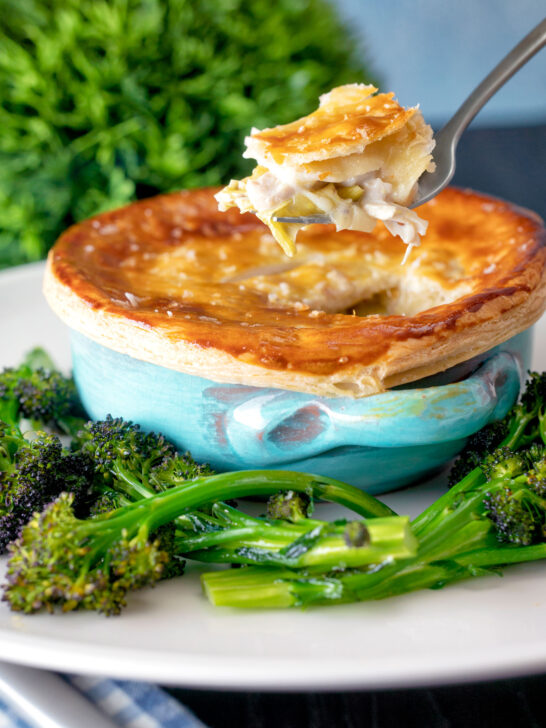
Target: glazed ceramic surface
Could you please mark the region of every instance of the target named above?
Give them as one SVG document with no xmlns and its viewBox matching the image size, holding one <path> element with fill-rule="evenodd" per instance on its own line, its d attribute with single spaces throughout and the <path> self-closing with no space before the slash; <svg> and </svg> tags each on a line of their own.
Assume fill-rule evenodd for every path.
<svg viewBox="0 0 546 728">
<path fill-rule="evenodd" d="M 517 397 L 522 377 L 530 359 L 531 335 L 530 329 L 478 358 L 411 386 L 364 398 L 328 398 L 284 390 L 219 383 L 147 363 L 110 350 L 77 333 L 71 333 L 74 374 L 84 405 L 92 418 L 101 419 L 110 414 L 137 422 L 147 429 L 162 432 L 180 448 L 190 450 L 197 461 L 210 463 L 216 470 L 261 468 L 278 468 L 319 473 L 351 482 L 373 493 L 380 493 L 408 483 L 439 467 L 456 454 L 468 436 L 489 422 L 504 416 Z"/>
</svg>

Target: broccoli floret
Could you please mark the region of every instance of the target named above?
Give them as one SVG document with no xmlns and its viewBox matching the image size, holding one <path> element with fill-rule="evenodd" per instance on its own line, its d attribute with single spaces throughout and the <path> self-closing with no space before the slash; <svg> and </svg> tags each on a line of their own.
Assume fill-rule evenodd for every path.
<svg viewBox="0 0 546 728">
<path fill-rule="evenodd" d="M 9 546 L 10 555 L 7 571 L 7 581 L 3 598 L 13 610 L 29 613 L 39 611 L 44 608 L 51 612 L 58 606 L 64 611 L 80 609 L 95 610 L 109 615 L 118 614 L 126 603 L 126 593 L 146 585 L 153 585 L 162 574 L 169 556 L 160 548 L 158 540 L 149 540 L 148 523 L 133 512 L 116 511 L 104 519 L 78 520 L 74 514 L 72 494 L 61 494 L 58 499 L 33 517 L 23 529 L 20 538 Z"/>
<path fill-rule="evenodd" d="M 112 490 L 105 486 L 104 489 L 91 505 L 89 512 L 91 516 L 97 516 L 104 515 L 108 513 L 131 503 L 132 501 L 130 500 L 120 492 Z"/>
<path fill-rule="evenodd" d="M 160 492 L 165 489 L 189 480 L 209 476 L 215 473 L 208 464 L 199 464 L 194 460 L 189 452 L 185 453 L 177 453 L 173 457 L 165 456 L 162 461 L 152 468 L 149 475 L 149 483 L 156 491 Z"/>
<path fill-rule="evenodd" d="M 69 452 L 64 449 L 58 437 L 48 434 L 40 433 L 34 440 L 28 441 L 16 426 L 10 426 L 0 422 L 0 554 L 4 551 L 8 543 L 17 537 L 23 525 L 28 522 L 35 510 L 42 510 L 43 506 L 64 491 L 73 493 L 75 506 L 79 514 L 84 514 L 88 504 L 89 494 L 93 477 L 93 466 L 89 458 L 82 454 Z"/>
<path fill-rule="evenodd" d="M 508 428 L 508 434 L 502 444 L 507 445 L 513 449 L 527 446 L 536 440 L 545 442 L 546 413 L 546 373 L 529 372 L 529 377 L 524 391 L 521 396 L 519 403 L 515 405 L 505 418 Z"/>
<path fill-rule="evenodd" d="M 417 535 L 441 515 L 445 507 L 458 499 L 461 494 L 464 501 L 465 494 L 482 485 L 486 479 L 485 471 L 491 478 L 490 457 L 496 449 L 506 447 L 512 452 L 535 445 L 541 446 L 546 443 L 546 417 L 545 413 L 546 373 L 530 372 L 527 384 L 519 402 L 511 409 L 503 420 L 486 428 L 472 437 L 455 466 L 450 479 L 450 491 L 433 503 L 414 520 L 413 525 Z M 471 471 L 467 470 L 474 462 L 478 463 Z M 504 435 L 499 443 L 497 437 Z M 459 480 L 454 481 L 457 476 L 461 476 Z"/>
<path fill-rule="evenodd" d="M 7 368 L 0 372 L 0 419 L 10 424 L 17 424 L 25 417 L 36 427 L 50 426 L 72 435 L 82 423 L 83 412 L 73 380 L 63 375 L 55 369 L 43 350 L 35 350 L 30 353 L 22 364 L 15 368 Z M 42 364 L 51 363 L 51 368 L 45 369 Z"/>
<path fill-rule="evenodd" d="M 13 387 L 13 395 L 18 399 L 21 414 L 28 419 L 47 423 L 52 422 L 58 422 L 73 409 L 77 401 L 77 396 L 74 382 L 57 372 L 51 372 L 41 369 L 27 373 L 20 367 L 16 372 L 17 378 Z"/>
<path fill-rule="evenodd" d="M 490 424 L 470 436 L 464 448 L 459 454 L 457 458 L 454 462 L 449 474 L 449 485 L 450 487 L 459 481 L 474 469 L 479 466 L 483 459 L 485 453 L 490 452 L 499 445 L 506 436 L 508 432 L 508 425 L 505 419 Z"/>
<path fill-rule="evenodd" d="M 529 372 L 529 374 L 525 389 L 521 396 L 520 402 L 525 411 L 538 413 L 543 410 L 546 399 L 546 372 L 539 373 L 537 372 Z"/>
<path fill-rule="evenodd" d="M 485 513 L 495 525 L 496 532 L 500 541 L 526 546 L 546 541 L 546 459 L 544 447 L 535 443 L 530 449 L 510 455 L 509 450 L 506 454 L 507 465 L 500 464 L 500 471 L 507 471 L 507 476 L 495 479 L 501 482 L 492 490 L 487 491 L 484 500 Z M 525 465 L 530 468 L 524 473 Z M 490 479 L 490 485 L 496 483 Z M 499 457 L 499 450 L 495 456 Z"/>
<path fill-rule="evenodd" d="M 506 446 L 498 448 L 483 458 L 480 467 L 487 481 L 492 481 L 515 478 L 525 472 L 529 464 L 524 452 L 515 452 Z"/>
<path fill-rule="evenodd" d="M 535 541 L 537 533 L 543 537 L 542 530 L 538 531 L 536 515 L 534 512 L 532 500 L 520 491 L 515 493 L 509 486 L 505 486 L 492 493 L 487 493 L 484 499 L 484 506 L 488 516 L 494 524 L 499 540 L 522 545 L 529 545 Z"/>
<path fill-rule="evenodd" d="M 181 576 L 185 572 L 186 561 L 179 551 L 179 544 L 177 540 L 177 529 L 175 523 L 171 522 L 165 524 L 158 529 L 156 533 L 159 548 L 168 556 L 160 578 L 165 580 Z"/>
<path fill-rule="evenodd" d="M 161 434 L 142 431 L 138 425 L 120 418 L 114 418 L 108 414 L 105 420 L 87 423 L 78 433 L 73 442 L 73 447 L 91 458 L 96 469 L 95 490 L 112 498 L 114 493 L 122 493 L 131 503 L 142 498 L 146 498 L 187 481 L 212 474 L 209 466 L 196 464 L 189 454 L 179 454 L 173 445 Z M 107 500 L 103 501 L 94 508 L 107 509 Z"/>
<path fill-rule="evenodd" d="M 544 449 L 542 449 L 542 455 L 536 458 L 534 465 L 527 475 L 528 481 L 534 492 L 541 498 L 546 498 L 546 456 L 544 453 Z"/>
<path fill-rule="evenodd" d="M 537 440 L 546 441 L 546 418 L 545 414 L 546 392 L 546 373 L 530 372 L 526 386 L 519 401 L 502 420 L 490 424 L 471 436 L 452 466 L 449 477 L 449 483 L 450 487 L 460 482 L 463 478 L 481 465 L 485 457 L 499 446 L 507 446 L 513 450 L 526 446 Z"/>
<path fill-rule="evenodd" d="M 306 493 L 297 493 L 290 490 L 285 492 L 280 492 L 270 497 L 267 503 L 267 517 L 271 519 L 286 520 L 295 523 L 307 518 L 312 514 L 313 506 L 311 499 Z"/>
<path fill-rule="evenodd" d="M 112 474 L 118 465 L 122 470 L 126 469 L 134 473 L 139 473 L 141 477 L 146 478 L 152 468 L 162 462 L 166 458 L 172 458 L 176 453 L 174 446 L 161 435 L 143 432 L 139 426 L 125 420 L 108 415 L 105 420 L 87 423 L 77 435 L 74 445 L 93 458 L 97 470 L 105 474 Z"/>
</svg>

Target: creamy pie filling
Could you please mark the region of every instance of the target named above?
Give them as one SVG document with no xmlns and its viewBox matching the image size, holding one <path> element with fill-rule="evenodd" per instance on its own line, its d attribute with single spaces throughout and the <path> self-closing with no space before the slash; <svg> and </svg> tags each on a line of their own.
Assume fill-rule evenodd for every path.
<svg viewBox="0 0 546 728">
<path fill-rule="evenodd" d="M 399 236 L 407 246 L 404 261 L 413 246 L 419 245 L 420 238 L 426 233 L 428 223 L 417 215 L 414 211 L 394 201 L 392 194 L 393 185 L 383 180 L 378 172 L 370 172 L 357 178 L 338 183 L 321 183 L 309 184 L 295 178 L 290 184 L 273 173 L 258 166 L 252 176 L 242 181 L 233 181 L 223 190 L 216 195 L 220 210 L 226 210 L 235 205 L 245 212 L 253 211 L 266 224 L 287 255 L 294 255 L 296 234 L 302 225 L 276 222 L 273 218 L 318 213 L 328 213 L 337 230 L 348 229 L 371 233 L 378 221 L 382 222 L 392 235 Z"/>
</svg>

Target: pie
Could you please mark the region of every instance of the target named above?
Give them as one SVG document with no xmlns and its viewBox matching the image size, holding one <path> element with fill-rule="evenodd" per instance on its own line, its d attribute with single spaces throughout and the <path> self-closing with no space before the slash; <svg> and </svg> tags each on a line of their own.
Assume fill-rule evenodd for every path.
<svg viewBox="0 0 546 728">
<path fill-rule="evenodd" d="M 67 229 L 50 252 L 45 278 L 45 294 L 52 308 L 70 327 L 109 348 L 147 362 L 216 381 L 293 390 L 327 396 L 366 396 L 432 374 L 482 353 L 530 326 L 545 309 L 545 231 L 538 217 L 511 204 L 470 191 L 449 188 L 419 209 L 429 228 L 407 265 L 399 265 L 404 243 L 378 224 L 370 234 L 351 230 L 336 232 L 333 225 L 312 225 L 301 232 L 295 256 L 287 259 L 265 225 L 252 214 L 241 214 L 235 207 L 223 213 L 217 209 L 213 188 L 164 195 L 103 214 Z"/>
<path fill-rule="evenodd" d="M 278 222 L 272 218 L 327 213 L 336 225 L 337 230 L 348 229 L 371 232 L 379 219 L 393 235 L 398 235 L 408 246 L 407 253 L 426 231 L 426 221 L 407 207 L 415 198 L 418 180 L 424 171 L 434 169 L 431 152 L 434 146 L 432 130 L 425 122 L 418 108 L 404 108 L 396 102 L 392 93 L 380 93 L 372 85 L 352 84 L 335 88 L 321 97 L 319 108 L 308 116 L 288 124 L 260 131 L 254 128 L 245 140 L 246 150 L 243 156 L 255 159 L 258 163 L 251 176 L 241 180 L 234 180 L 216 195 L 221 211 L 236 205 L 242 212 L 254 211 L 269 228 L 289 257 L 295 253 L 295 238 L 302 225 Z"/>
</svg>

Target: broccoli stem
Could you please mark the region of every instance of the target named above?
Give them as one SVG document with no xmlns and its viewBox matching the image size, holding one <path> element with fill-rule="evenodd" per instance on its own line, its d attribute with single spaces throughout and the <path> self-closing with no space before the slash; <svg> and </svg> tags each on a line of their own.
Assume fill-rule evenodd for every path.
<svg viewBox="0 0 546 728">
<path fill-rule="evenodd" d="M 319 569 L 324 572 L 334 568 L 359 566 L 380 563 L 385 560 L 408 558 L 416 553 L 417 543 L 411 532 L 408 517 L 373 518 L 363 523 L 367 536 L 366 542 L 356 545 L 347 542 L 346 526 L 324 523 L 304 529 L 286 527 L 268 526 L 267 522 L 259 523 L 253 528 L 248 527 L 204 534 L 195 537 L 181 538 L 177 543 L 180 553 L 196 560 L 219 563 L 262 564 L 272 564 L 295 568 L 311 568 L 315 571 Z"/>
<path fill-rule="evenodd" d="M 74 415 L 63 415 L 57 417 L 55 424 L 61 433 L 72 438 L 76 437 L 78 433 L 88 421 L 88 420 L 82 417 Z M 39 428 L 40 423 L 33 423 L 33 425 L 37 424 Z"/>
<path fill-rule="evenodd" d="M 21 419 L 19 415 L 19 404 L 17 400 L 13 399 L 4 399 L 0 398 L 0 421 L 10 426 L 18 426 Z"/>
<path fill-rule="evenodd" d="M 347 545 L 341 526 L 337 526 L 338 533 L 329 533 L 337 527 L 311 521 L 307 524 L 267 525 L 259 519 L 238 515 L 245 521 L 245 527 L 222 533 L 215 532 L 177 537 L 177 553 L 191 553 L 193 558 L 221 561 L 228 559 L 241 563 L 282 563 L 292 566 L 318 566 L 325 570 L 343 563 L 349 566 L 376 563 L 388 558 L 405 557 L 415 552 L 416 546 L 407 518 L 394 516 L 372 518 L 366 525 L 369 542 L 361 546 Z M 145 525 L 151 534 L 162 526 L 209 503 L 228 498 L 259 494 L 270 495 L 283 488 L 309 493 L 314 496 L 349 503 L 362 515 L 368 515 L 370 497 L 356 489 L 326 478 L 282 471 L 242 471 L 198 478 L 81 523 L 79 527 L 79 538 L 93 540 L 94 534 L 100 534 L 98 545 L 91 550 L 96 556 L 91 562 L 93 566 L 104 551 L 103 538 L 116 540 L 123 531 L 130 539 L 137 527 Z M 233 547 L 234 539 L 246 538 Z M 207 555 L 202 548 L 216 549 Z M 224 507 L 224 518 L 227 518 L 229 507 Z M 274 543 L 262 540 L 272 536 Z M 224 546 L 224 551 L 216 551 L 219 546 Z M 193 524 L 198 516 L 193 514 Z"/>
<path fill-rule="evenodd" d="M 215 606 L 226 606 L 242 608 L 265 608 L 319 605 L 329 605 L 354 602 L 362 600 L 361 595 L 344 576 L 305 576 L 295 571 L 271 567 L 247 567 L 244 569 L 212 572 L 201 575 L 202 585 L 206 595 Z M 467 569 L 452 562 L 429 564 L 414 571 L 403 572 L 394 580 L 388 580 L 376 590 L 377 597 L 365 597 L 377 599 L 398 595 L 418 589 L 435 587 L 464 578 L 469 575 Z"/>
<path fill-rule="evenodd" d="M 427 529 L 434 520 L 441 516 L 444 511 L 454 502 L 455 498 L 462 496 L 463 494 L 471 491 L 476 487 L 484 483 L 486 479 L 480 467 L 477 467 L 468 473 L 464 478 L 436 500 L 412 521 L 412 525 L 414 532 L 418 537 Z"/>
<path fill-rule="evenodd" d="M 272 495 L 280 489 L 289 489 L 310 494 L 315 498 L 319 498 L 347 506 L 363 517 L 392 516 L 393 512 L 374 498 L 356 488 L 329 478 L 288 471 L 273 471 L 239 471 L 196 478 L 113 512 L 112 518 L 121 519 L 127 514 L 129 520 L 139 512 L 146 515 L 151 531 L 181 515 L 188 513 L 210 503 L 233 498 L 261 495 Z M 109 514 L 95 518 L 89 527 L 97 527 L 109 518 Z"/>
<path fill-rule="evenodd" d="M 241 608 L 281 608 L 305 605 L 316 603 L 341 602 L 343 595 L 343 586 L 339 579 L 331 579 L 327 577 L 301 579 L 299 573 L 286 569 L 264 566 L 241 569 L 205 573 L 201 578 L 204 591 L 210 602 L 216 606 L 227 606 Z"/>
<path fill-rule="evenodd" d="M 483 567 L 493 566 L 517 563 L 529 562 L 546 558 L 546 542 L 527 546 L 509 546 L 504 548 L 494 547 L 481 549 L 477 551 L 472 551 L 457 556 L 457 563 L 464 566 L 469 565 Z"/>
<path fill-rule="evenodd" d="M 205 591 L 214 604 L 256 607 L 326 604 L 381 599 L 425 588 L 437 588 L 449 583 L 490 571 L 505 564 L 546 558 L 546 543 L 524 546 L 500 545 L 493 521 L 486 516 L 484 502 L 485 490 L 489 495 L 508 487 L 516 501 L 519 493 L 528 492 L 526 475 L 488 482 L 474 492 L 467 493 L 468 482 L 477 479 L 472 473 L 464 479 L 466 486 L 462 489 L 455 488 L 441 498 L 443 509 L 421 529 L 418 551 L 415 555 L 392 562 L 379 563 L 377 567 L 364 571 L 353 568 L 356 564 L 347 563 L 347 570 L 324 578 L 309 570 L 296 572 L 281 569 L 264 571 L 261 578 L 254 570 L 247 576 L 247 568 L 243 572 L 206 574 L 202 578 Z M 530 502 L 545 511 L 545 501 L 531 492 Z M 250 585 L 259 592 L 257 599 L 246 589 Z M 295 565 L 312 567 L 312 563 L 300 564 Z M 289 563 L 279 565 L 293 567 Z"/>
<path fill-rule="evenodd" d="M 209 572 L 201 576 L 202 585 L 206 595 L 215 606 L 225 606 L 241 608 L 271 608 L 348 603 L 360 600 L 358 594 L 344 576 L 314 577 L 305 577 L 297 572 L 278 568 L 248 567 L 242 570 Z M 456 566 L 439 564 L 429 565 L 415 573 L 404 574 L 395 581 L 389 581 L 387 586 L 383 588 L 382 597 L 392 596 L 416 589 L 433 586 L 448 578 L 452 582 L 458 572 L 465 571 Z M 411 590 L 408 586 L 407 579 L 411 580 Z"/>
<path fill-rule="evenodd" d="M 146 498 L 152 497 L 157 494 L 151 487 L 134 475 L 131 471 L 124 467 L 119 461 L 115 461 L 112 467 L 111 471 L 117 482 L 117 487 L 122 489 L 123 492 L 135 501 Z"/>
<path fill-rule="evenodd" d="M 6 427 L 2 426 L 2 420 L 0 420 L 0 472 L 8 472 L 13 469 L 14 457 L 16 453 L 22 445 L 27 444 L 19 427 L 15 424 L 8 423 L 3 421 Z"/>
<path fill-rule="evenodd" d="M 288 489 L 312 495 L 316 499 L 321 499 L 345 506 L 364 518 L 396 516 L 396 512 L 367 493 L 345 483 L 326 477 L 291 471 L 261 470 L 231 472 L 196 478 L 171 487 L 166 479 L 162 484 L 168 489 L 158 495 L 166 498 L 175 493 L 184 492 L 188 505 L 186 512 L 212 502 L 244 497 L 271 495 L 282 489 Z M 141 498 L 158 497 L 148 486 L 116 462 L 112 471 L 128 495 Z M 162 480 L 157 475 L 160 485 Z"/>
<path fill-rule="evenodd" d="M 373 586 L 367 585 L 366 589 L 362 589 L 361 578 L 373 574 L 345 574 L 326 576 L 312 575 L 280 568 L 257 566 L 250 566 L 243 569 L 211 572 L 201 575 L 203 590 L 213 605 L 243 608 L 266 608 L 340 604 L 366 600 L 378 600 L 426 588 L 436 588 L 475 575 L 477 566 L 460 564 L 451 560 L 429 564 L 414 565 L 392 575 L 386 574 Z"/>
<path fill-rule="evenodd" d="M 192 481 L 185 486 L 188 491 L 199 488 L 199 482 L 207 482 L 208 502 L 248 496 L 271 495 L 282 489 L 289 489 L 311 495 L 316 499 L 321 499 L 345 506 L 365 518 L 382 517 L 396 515 L 394 511 L 373 497 L 355 487 L 330 478 L 297 472 L 257 470 L 226 473 Z"/>
<path fill-rule="evenodd" d="M 349 505 L 361 514 L 393 513 L 372 497 L 355 488 L 331 479 L 281 471 L 252 471 L 201 477 L 174 485 L 170 471 L 159 471 L 154 474 L 154 487 L 164 494 L 183 493 L 185 499 L 197 495 L 198 500 L 189 502 L 182 510 L 177 506 L 175 549 L 178 554 L 204 561 L 223 563 L 279 563 L 288 566 L 316 566 L 324 571 L 340 564 L 355 565 L 380 562 L 387 558 L 403 558 L 415 553 L 416 545 L 407 520 L 392 515 L 373 518 L 373 525 L 361 525 L 371 543 L 350 548 L 345 532 L 345 524 L 337 526 L 306 518 L 299 519 L 298 525 L 282 520 L 274 521 L 254 518 L 224 504 L 215 502 L 212 507 L 213 515 L 195 510 L 219 498 L 261 494 L 278 494 L 279 488 L 322 497 Z M 119 491 L 134 501 L 158 497 L 157 490 L 153 490 L 145 468 L 139 472 L 127 467 L 122 460 L 116 459 L 108 469 Z"/>
</svg>

